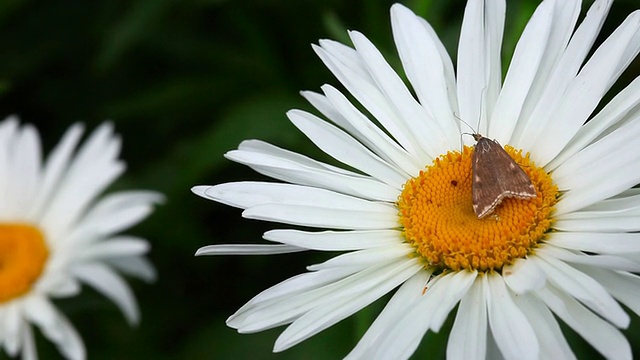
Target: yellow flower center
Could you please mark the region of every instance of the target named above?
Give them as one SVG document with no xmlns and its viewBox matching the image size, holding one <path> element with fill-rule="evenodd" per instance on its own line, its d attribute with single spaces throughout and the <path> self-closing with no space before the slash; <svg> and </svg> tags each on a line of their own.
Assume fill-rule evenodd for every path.
<svg viewBox="0 0 640 360">
<path fill-rule="evenodd" d="M 471 163 L 473 148 L 465 147 L 462 153 L 456 152 L 449 152 L 436 160 L 416 177 L 406 182 L 397 203 L 400 215 L 400 221 L 406 241 L 414 246 L 417 252 L 425 261 L 427 266 L 435 266 L 444 271 L 449 270 L 457 271 L 463 269 L 484 271 L 501 270 L 504 265 L 512 263 L 515 259 L 525 257 L 544 237 L 552 222 L 550 215 L 557 200 L 558 190 L 551 178 L 543 169 L 538 167 L 529 159 L 529 155 L 524 156 L 509 145 L 504 149 L 522 168 L 530 178 L 537 191 L 537 198 L 527 199 L 505 198 L 492 214 L 482 219 L 478 219 L 472 207 L 472 168 Z"/>
<path fill-rule="evenodd" d="M 31 288 L 33 284 L 39 277 L 43 269 L 48 256 L 48 249 L 45 243 L 44 237 L 38 228 L 27 224 L 14 224 L 0 223 L 0 304 L 20 296 L 28 292 Z"/>
</svg>

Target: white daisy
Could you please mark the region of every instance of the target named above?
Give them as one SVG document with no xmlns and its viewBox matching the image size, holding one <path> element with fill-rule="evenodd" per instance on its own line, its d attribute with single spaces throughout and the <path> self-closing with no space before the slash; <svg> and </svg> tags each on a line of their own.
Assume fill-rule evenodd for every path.
<svg viewBox="0 0 640 360">
<path fill-rule="evenodd" d="M 593 53 L 589 53 L 613 1 L 596 0 L 577 27 L 581 0 L 543 0 L 530 19 L 518 43 L 504 80 L 501 75 L 500 55 L 506 5 L 504 0 L 470 0 L 466 6 L 459 44 L 456 70 L 444 47 L 428 23 L 401 5 L 391 7 L 393 36 L 410 88 L 402 81 L 370 41 L 358 31 L 349 32 L 354 48 L 324 39 L 314 49 L 325 64 L 367 113 L 361 112 L 342 92 L 327 84 L 321 93 L 302 93 L 330 122 L 300 110 L 291 110 L 287 116 L 317 147 L 349 167 L 349 171 L 255 140 L 246 141 L 225 156 L 285 183 L 243 182 L 193 187 L 200 196 L 243 209 L 242 217 L 328 230 L 319 232 L 284 229 L 268 231 L 263 237 L 277 245 L 216 245 L 201 248 L 197 254 L 267 254 L 309 250 L 346 252 L 260 293 L 226 321 L 243 334 L 290 324 L 276 341 L 274 351 L 282 351 L 322 331 L 399 287 L 348 358 L 379 359 L 409 358 L 428 330 L 438 332 L 449 314 L 458 306 L 447 346 L 448 359 L 483 359 L 495 346 L 506 359 L 575 358 L 555 318 L 559 318 L 607 358 L 632 359 L 630 345 L 619 329 L 627 328 L 631 319 L 620 304 L 639 314 L 640 307 L 640 257 L 640 191 L 632 187 L 640 182 L 638 142 L 640 135 L 640 79 L 636 79 L 599 112 L 595 110 L 608 90 L 640 50 L 640 12 L 634 12 Z M 479 126 L 479 133 L 499 142 L 530 177 L 538 195 L 533 199 L 506 198 L 490 216 L 478 219 L 471 206 L 471 146 L 460 152 L 461 124 L 457 117 Z"/>
<path fill-rule="evenodd" d="M 86 351 L 79 335 L 65 316 L 56 307 L 50 299 L 73 296 L 80 292 L 80 284 L 85 283 L 113 301 L 120 309 L 129 323 L 134 324 L 139 321 L 139 310 L 133 294 L 121 273 L 152 281 L 155 276 L 154 268 L 143 255 L 149 250 L 149 243 L 141 238 L 116 234 L 140 222 L 152 212 L 154 204 L 161 200 L 161 195 L 148 191 L 117 192 L 104 197 L 98 197 L 125 169 L 124 163 L 117 159 L 120 149 L 120 138 L 113 133 L 113 125 L 106 123 L 96 129 L 79 149 L 75 151 L 84 129 L 79 123 L 70 128 L 45 162 L 41 164 L 41 145 L 36 129 L 29 125 L 20 125 L 16 118 L 8 118 L 0 123 L 0 235 L 0 348 L 10 356 L 21 354 L 23 359 L 37 359 L 32 323 L 69 359 L 84 359 Z"/>
</svg>

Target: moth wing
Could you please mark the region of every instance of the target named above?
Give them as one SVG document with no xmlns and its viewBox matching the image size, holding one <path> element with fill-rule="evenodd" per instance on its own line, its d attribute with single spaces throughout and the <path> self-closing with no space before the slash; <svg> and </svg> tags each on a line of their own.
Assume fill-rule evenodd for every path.
<svg viewBox="0 0 640 360">
<path fill-rule="evenodd" d="M 491 213 L 493 209 L 497 206 L 504 196 L 499 177 L 499 172 L 495 170 L 492 157 L 496 152 L 495 143 L 486 138 L 482 138 L 477 141 L 472 160 L 472 193 L 473 209 L 479 219 Z"/>
<path fill-rule="evenodd" d="M 473 175 L 472 188 L 473 208 L 479 219 L 491 213 L 496 206 L 506 197 L 513 197 L 524 199 L 536 197 L 536 190 L 527 174 L 522 169 L 509 155 L 498 142 L 482 137 L 477 142 L 472 161 L 472 171 Z"/>
<path fill-rule="evenodd" d="M 529 177 L 525 172 L 509 155 L 497 142 L 494 142 L 497 146 L 499 150 L 494 157 L 494 166 L 500 165 L 502 174 L 499 178 L 499 182 L 501 190 L 505 195 L 505 197 L 515 197 L 520 199 L 535 198 L 537 195 L 535 188 Z"/>
</svg>

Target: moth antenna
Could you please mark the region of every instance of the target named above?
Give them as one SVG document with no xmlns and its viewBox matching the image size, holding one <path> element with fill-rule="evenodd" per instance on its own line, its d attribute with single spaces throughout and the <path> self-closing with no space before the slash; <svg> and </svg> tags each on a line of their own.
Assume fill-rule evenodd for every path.
<svg viewBox="0 0 640 360">
<path fill-rule="evenodd" d="M 464 124 L 471 129 L 473 135 L 474 134 L 478 132 L 470 125 L 465 121 L 460 118 L 456 113 L 455 111 L 453 114 L 455 118 L 459 121 Z M 461 133 L 464 134 L 470 134 L 468 133 Z"/>
<path fill-rule="evenodd" d="M 471 129 L 472 133 L 468 133 L 462 132 L 460 135 L 460 141 L 461 147 L 460 152 L 462 153 L 464 149 L 464 143 L 462 140 L 462 136 L 464 135 L 468 135 L 473 136 L 473 135 L 478 132 L 471 126 L 466 122 L 459 117 L 456 113 L 457 112 L 453 112 L 454 117 L 459 121 L 464 124 Z"/>
</svg>

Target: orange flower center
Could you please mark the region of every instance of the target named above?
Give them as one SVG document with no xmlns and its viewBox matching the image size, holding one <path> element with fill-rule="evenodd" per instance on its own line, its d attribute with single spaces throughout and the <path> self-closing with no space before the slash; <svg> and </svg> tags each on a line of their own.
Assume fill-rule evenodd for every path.
<svg viewBox="0 0 640 360">
<path fill-rule="evenodd" d="M 558 189 L 544 169 L 536 166 L 529 158 L 529 154 L 524 156 L 509 145 L 504 149 L 522 168 L 531 180 L 537 191 L 537 198 L 527 199 L 505 198 L 491 215 L 478 219 L 472 208 L 472 168 L 471 163 L 473 148 L 465 147 L 462 153 L 456 152 L 449 152 L 436 160 L 416 177 L 406 182 L 397 202 L 400 215 L 400 221 L 406 241 L 414 246 L 418 255 L 425 259 L 425 266 L 436 267 L 444 271 L 449 270 L 458 271 L 462 269 L 484 271 L 501 270 L 504 265 L 512 263 L 515 259 L 525 257 L 543 238 L 553 222 L 550 217 L 558 196 Z"/>
<path fill-rule="evenodd" d="M 28 292 L 41 274 L 48 256 L 48 249 L 45 243 L 44 237 L 38 228 L 27 224 L 14 224 L 0 223 L 0 303 L 6 302 L 18 297 Z"/>
</svg>

